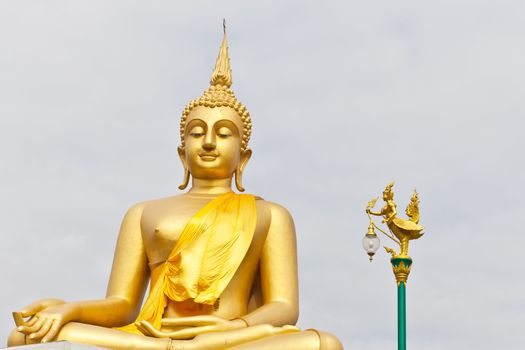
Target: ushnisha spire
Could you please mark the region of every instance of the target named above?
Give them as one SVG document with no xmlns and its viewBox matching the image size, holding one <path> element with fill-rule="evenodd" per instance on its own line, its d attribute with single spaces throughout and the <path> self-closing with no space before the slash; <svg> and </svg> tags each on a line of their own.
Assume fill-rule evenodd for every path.
<svg viewBox="0 0 525 350">
<path fill-rule="evenodd" d="M 187 117 L 193 108 L 200 106 L 211 108 L 222 107 L 228 107 L 234 109 L 242 120 L 243 126 L 243 130 L 239 130 L 242 134 L 242 151 L 246 150 L 251 135 L 252 125 L 250 115 L 247 109 L 236 97 L 231 89 L 232 81 L 232 77 L 229 57 L 228 52 L 226 29 L 225 21 L 223 21 L 223 27 L 224 35 L 220 49 L 212 75 L 209 88 L 199 97 L 190 102 L 186 107 L 182 114 L 180 125 L 181 146 L 184 148 L 185 142 L 184 143 L 186 121 Z"/>
<path fill-rule="evenodd" d="M 223 39 L 219 53 L 212 76 L 210 82 L 211 86 L 221 85 L 230 88 L 232 84 L 232 78 L 230 62 L 228 51 L 227 38 L 226 27 L 226 23 L 223 19 Z"/>
</svg>

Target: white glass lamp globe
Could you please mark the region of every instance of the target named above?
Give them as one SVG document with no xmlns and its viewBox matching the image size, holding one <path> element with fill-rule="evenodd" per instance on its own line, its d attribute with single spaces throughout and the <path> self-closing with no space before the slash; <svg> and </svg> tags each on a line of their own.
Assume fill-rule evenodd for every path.
<svg viewBox="0 0 525 350">
<path fill-rule="evenodd" d="M 366 252 L 369 256 L 370 261 L 372 261 L 372 259 L 375 253 L 376 253 L 380 246 L 380 241 L 375 232 L 374 231 L 374 230 L 372 223 L 369 227 L 367 234 L 365 236 L 362 241 L 363 248 L 364 248 Z"/>
</svg>

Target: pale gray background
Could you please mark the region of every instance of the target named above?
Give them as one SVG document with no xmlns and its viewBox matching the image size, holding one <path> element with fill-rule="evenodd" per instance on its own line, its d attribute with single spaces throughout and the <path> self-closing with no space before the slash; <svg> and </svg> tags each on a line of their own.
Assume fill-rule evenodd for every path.
<svg viewBox="0 0 525 350">
<path fill-rule="evenodd" d="M 54 296 L 70 300 L 103 297 L 122 214 L 135 202 L 176 193 L 183 173 L 177 157 L 179 115 L 186 103 L 206 89 L 220 43 L 222 18 L 227 17 L 235 92 L 252 112 L 254 157 L 244 176 L 247 190 L 288 207 L 295 218 L 299 241 L 301 296 L 300 326 L 329 330 L 340 337 L 348 349 L 384 350 L 396 348 L 396 290 L 387 255 L 382 251 L 370 265 L 360 243 L 368 225 L 363 206 L 394 178 L 400 210 L 407 204 L 413 185 L 420 191 L 422 220 L 428 235 L 411 245 L 414 266 L 408 287 L 408 342 L 410 349 L 518 349 L 523 347 L 525 318 L 524 239 L 524 187 L 525 1 L 442 0 L 438 1 L 196 1 L 42 1 L 0 1 L 0 211 L 1 233 L 0 260 L 0 343 L 4 343 L 12 324 L 10 312 L 38 298 Z"/>
</svg>

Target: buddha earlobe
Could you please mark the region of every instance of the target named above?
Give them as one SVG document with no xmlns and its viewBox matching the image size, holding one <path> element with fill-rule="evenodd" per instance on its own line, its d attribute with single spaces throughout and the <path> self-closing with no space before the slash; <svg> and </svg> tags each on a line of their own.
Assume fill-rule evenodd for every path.
<svg viewBox="0 0 525 350">
<path fill-rule="evenodd" d="M 245 190 L 242 184 L 242 177 L 244 169 L 252 154 L 252 150 L 250 149 L 246 149 L 246 150 L 242 152 L 240 161 L 235 171 L 235 181 L 236 187 L 240 192 L 244 192 Z"/>
<path fill-rule="evenodd" d="M 178 187 L 181 190 L 183 190 L 188 186 L 190 178 L 190 174 L 185 157 L 185 155 L 184 148 L 180 147 L 178 147 L 178 153 L 182 163 L 184 170 L 184 176 L 182 184 Z"/>
<path fill-rule="evenodd" d="M 235 172 L 235 181 L 236 187 L 240 192 L 244 192 L 245 190 L 242 184 L 242 170 L 238 169 L 240 168 L 238 166 Z"/>
<path fill-rule="evenodd" d="M 189 184 L 190 174 L 189 170 L 185 167 L 184 168 L 184 176 L 182 184 L 177 187 L 181 190 L 184 190 L 188 185 Z"/>
</svg>

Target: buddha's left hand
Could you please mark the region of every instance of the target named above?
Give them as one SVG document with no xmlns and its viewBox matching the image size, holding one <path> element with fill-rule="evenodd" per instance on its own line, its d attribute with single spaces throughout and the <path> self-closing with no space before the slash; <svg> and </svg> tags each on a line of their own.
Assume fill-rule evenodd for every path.
<svg viewBox="0 0 525 350">
<path fill-rule="evenodd" d="M 214 332 L 224 331 L 245 328 L 246 324 L 241 319 L 227 320 L 217 316 L 204 315 L 198 316 L 162 319 L 161 325 L 165 327 L 186 327 L 182 329 L 174 331 L 163 331 L 157 329 L 147 321 L 141 321 L 134 324 L 144 335 L 161 338 L 184 339 L 190 339 L 200 334 Z"/>
</svg>

